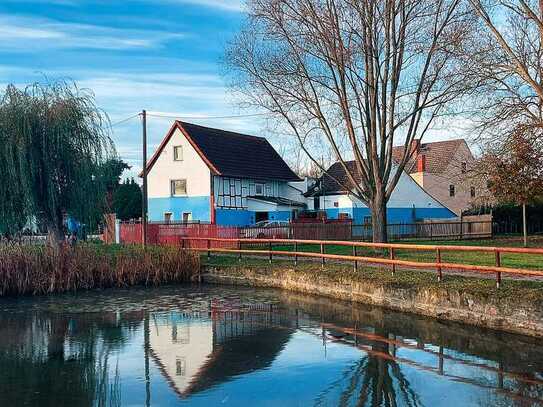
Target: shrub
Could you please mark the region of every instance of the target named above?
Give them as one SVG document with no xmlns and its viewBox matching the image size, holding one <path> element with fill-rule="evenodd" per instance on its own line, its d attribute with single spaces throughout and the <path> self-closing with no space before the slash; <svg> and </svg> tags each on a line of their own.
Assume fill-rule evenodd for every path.
<svg viewBox="0 0 543 407">
<path fill-rule="evenodd" d="M 73 248 L 66 246 L 57 247 L 19 244 L 0 245 L 0 296 L 13 295 L 37 295 L 98 288 L 125 287 L 136 285 L 154 285 L 187 282 L 196 278 L 200 268 L 199 256 L 193 253 L 185 252 L 173 247 L 151 247 L 144 251 L 141 247 L 110 246 L 87 244 L 80 244 Z"/>
</svg>

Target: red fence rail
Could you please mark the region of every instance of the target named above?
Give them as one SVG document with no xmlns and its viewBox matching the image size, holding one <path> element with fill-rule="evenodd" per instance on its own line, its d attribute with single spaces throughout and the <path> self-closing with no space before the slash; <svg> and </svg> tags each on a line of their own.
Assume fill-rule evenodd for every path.
<svg viewBox="0 0 543 407">
<path fill-rule="evenodd" d="M 344 241 L 288 239 L 251 239 L 239 238 L 235 239 L 213 238 L 185 238 L 184 248 L 208 253 L 208 257 L 211 252 L 226 253 L 242 255 L 265 255 L 271 263 L 274 256 L 286 256 L 293 257 L 296 265 L 299 257 L 319 258 L 324 266 L 326 259 L 344 261 L 352 261 L 356 270 L 359 262 L 390 266 L 393 274 L 396 270 L 396 266 L 409 268 L 434 269 L 437 273 L 438 281 L 442 281 L 442 270 L 446 269 L 487 274 L 495 274 L 497 287 L 500 287 L 502 274 L 517 275 L 529 277 L 543 277 L 543 270 L 538 270 L 504 267 L 501 264 L 502 253 L 511 253 L 541 255 L 543 260 L 543 248 L 490 247 L 480 246 L 423 245 L 417 245 L 393 243 L 376 243 Z M 493 253 L 495 257 L 495 266 L 442 262 L 442 252 L 470 252 Z M 396 258 L 395 250 L 418 251 L 430 251 L 435 253 L 435 262 L 424 261 L 402 260 Z M 359 256 L 356 251 L 359 247 L 388 250 L 389 258 Z M 325 249 L 329 245 L 352 247 L 353 255 L 328 254 Z M 299 251 L 299 245 L 320 245 L 320 253 L 303 251 Z M 279 250 L 273 250 L 273 244 L 287 244 L 295 246 L 293 251 Z M 268 246 L 268 249 L 241 249 L 242 244 Z M 216 242 L 229 243 L 236 248 L 218 248 Z M 202 241 L 206 241 L 205 248 L 202 248 Z"/>
</svg>

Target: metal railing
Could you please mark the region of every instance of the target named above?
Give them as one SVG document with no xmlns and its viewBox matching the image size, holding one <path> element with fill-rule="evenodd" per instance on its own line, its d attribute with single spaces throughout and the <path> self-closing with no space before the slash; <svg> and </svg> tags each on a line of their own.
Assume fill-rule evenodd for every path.
<svg viewBox="0 0 543 407">
<path fill-rule="evenodd" d="M 194 238 L 182 238 L 182 249 L 207 252 L 208 258 L 213 253 L 237 254 L 240 260 L 243 255 L 263 255 L 268 257 L 270 264 L 274 256 L 293 257 L 296 266 L 300 257 L 320 259 L 323 266 L 326 260 L 347 261 L 352 262 L 356 272 L 359 262 L 390 266 L 393 276 L 396 271 L 397 266 L 408 268 L 417 268 L 429 270 L 436 269 L 438 282 L 443 280 L 443 270 L 455 270 L 486 274 L 495 274 L 497 289 L 502 283 L 502 274 L 530 277 L 543 277 L 543 270 L 523 269 L 502 266 L 502 254 L 507 253 L 541 255 L 543 260 L 543 248 L 491 247 L 479 246 L 417 245 L 393 243 L 376 243 L 345 241 L 286 239 L 242 239 L 220 238 Z M 495 266 L 457 263 L 443 262 L 442 256 L 443 252 L 469 252 L 490 253 L 494 255 Z M 396 257 L 396 250 L 435 252 L 435 262 L 408 260 L 401 260 Z M 384 249 L 388 251 L 388 258 L 363 256 L 358 255 L 357 248 Z M 325 253 L 328 245 L 352 247 L 352 255 Z M 319 245 L 320 252 L 299 251 L 301 245 Z M 268 249 L 242 249 L 242 244 L 251 245 L 267 245 Z M 291 245 L 294 250 L 273 250 L 273 244 Z M 231 247 L 212 247 L 216 243 L 226 244 Z M 201 246 L 205 242 L 205 247 Z"/>
</svg>

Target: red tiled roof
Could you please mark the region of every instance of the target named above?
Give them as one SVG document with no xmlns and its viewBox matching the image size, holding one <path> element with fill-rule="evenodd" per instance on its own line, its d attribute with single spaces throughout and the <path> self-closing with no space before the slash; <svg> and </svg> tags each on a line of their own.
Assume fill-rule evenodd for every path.
<svg viewBox="0 0 543 407">
<path fill-rule="evenodd" d="M 457 139 L 453 140 L 425 143 L 421 143 L 418 152 L 419 155 L 425 155 L 425 172 L 434 173 L 440 173 L 444 172 L 453 159 L 457 150 L 461 145 L 466 143 L 464 139 Z M 405 171 L 410 174 L 418 172 L 417 165 L 417 153 L 414 153 L 413 156 L 406 166 Z M 405 150 L 404 146 L 395 146 L 392 151 L 393 160 L 397 163 L 402 159 Z"/>
</svg>

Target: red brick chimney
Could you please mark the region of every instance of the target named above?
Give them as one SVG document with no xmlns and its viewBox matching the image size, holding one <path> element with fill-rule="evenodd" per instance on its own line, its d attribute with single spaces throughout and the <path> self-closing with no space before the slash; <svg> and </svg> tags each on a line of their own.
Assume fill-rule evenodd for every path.
<svg viewBox="0 0 543 407">
<path fill-rule="evenodd" d="M 426 169 L 426 158 L 424 154 L 418 154 L 417 157 L 417 172 L 424 172 Z"/>
</svg>

